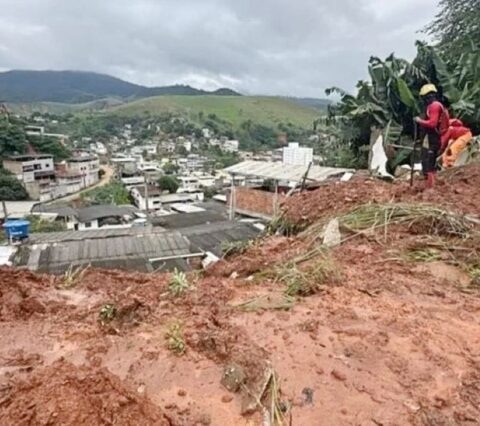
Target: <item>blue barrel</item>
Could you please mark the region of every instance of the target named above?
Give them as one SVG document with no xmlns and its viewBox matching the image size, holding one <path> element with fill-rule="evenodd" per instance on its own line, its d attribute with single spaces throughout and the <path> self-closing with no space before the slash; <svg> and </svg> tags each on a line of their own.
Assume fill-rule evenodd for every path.
<svg viewBox="0 0 480 426">
<path fill-rule="evenodd" d="M 5 230 L 5 233 L 8 239 L 23 239 L 28 237 L 29 233 L 29 228 L 30 222 L 26 220 L 8 220 L 3 226 Z"/>
</svg>

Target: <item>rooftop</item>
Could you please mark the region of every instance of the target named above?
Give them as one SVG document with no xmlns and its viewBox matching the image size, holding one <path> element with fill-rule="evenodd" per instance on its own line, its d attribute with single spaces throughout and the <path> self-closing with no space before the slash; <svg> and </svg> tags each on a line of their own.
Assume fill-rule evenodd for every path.
<svg viewBox="0 0 480 426">
<path fill-rule="evenodd" d="M 210 252 L 214 254 L 218 257 L 222 257 L 225 244 L 238 241 L 246 241 L 254 238 L 259 234 L 259 230 L 249 223 L 245 223 L 230 221 L 218 222 L 193 226 L 179 230 L 184 236 L 188 238 L 191 243 L 194 250 L 200 250 L 206 252 Z"/>
<path fill-rule="evenodd" d="M 131 205 L 116 206 L 114 205 L 95 205 L 88 207 L 82 208 L 77 210 L 75 215 L 79 221 L 83 223 L 107 217 L 119 217 L 127 215 L 133 216 L 134 213 L 138 211 L 138 210 L 135 206 Z"/>
<path fill-rule="evenodd" d="M 227 168 L 223 170 L 232 175 L 238 175 L 248 177 L 257 177 L 265 179 L 270 179 L 282 181 L 287 181 L 297 183 L 301 183 L 308 169 L 308 166 L 293 165 L 289 165 L 278 162 L 259 161 L 247 160 Z M 307 179 L 309 181 L 322 181 L 334 176 L 341 175 L 354 170 L 349 169 L 325 167 L 313 165 L 310 168 Z"/>
<path fill-rule="evenodd" d="M 83 223 L 107 217 L 117 217 L 127 215 L 132 215 L 139 210 L 134 205 L 124 205 L 120 206 L 112 205 L 95 205 L 88 207 L 76 209 L 65 204 L 53 205 L 46 205 L 38 204 L 33 207 L 32 212 L 35 213 L 46 213 L 57 214 L 58 216 L 65 217 L 73 216 L 77 218 L 79 222 Z"/>
<path fill-rule="evenodd" d="M 52 236 L 38 237 L 32 236 L 31 241 L 27 244 L 20 247 L 14 259 L 14 264 L 28 267 L 29 269 L 53 273 L 62 273 L 72 266 L 83 266 L 90 265 L 96 267 L 127 269 L 148 272 L 153 271 L 157 266 L 152 264 L 151 259 L 165 258 L 164 267 L 177 267 L 180 263 L 185 270 L 188 266 L 183 260 L 191 255 L 189 241 L 177 232 L 168 232 L 160 231 L 154 232 L 150 229 L 141 230 L 135 229 L 130 233 L 119 235 L 110 231 L 105 237 L 95 238 L 95 234 L 90 235 L 86 232 L 57 233 L 56 238 Z M 173 261 L 172 265 L 167 265 L 169 261 Z M 76 238 L 74 234 L 78 234 L 80 239 Z"/>
<path fill-rule="evenodd" d="M 21 218 L 29 215 L 32 210 L 36 207 L 37 201 L 4 201 L 7 213 L 7 217 L 14 218 Z M 5 219 L 5 213 L 1 207 L 0 209 L 0 219 Z"/>
<path fill-rule="evenodd" d="M 71 157 L 70 159 L 66 160 L 71 163 L 80 162 L 85 162 L 94 161 L 98 159 L 97 157 L 88 155 L 85 156 L 79 156 Z"/>
<path fill-rule="evenodd" d="M 53 159 L 53 155 L 47 154 L 24 154 L 20 155 L 14 155 L 7 158 L 8 160 L 17 161 L 30 161 L 38 159 Z"/>
<path fill-rule="evenodd" d="M 162 194 L 164 192 L 158 187 L 149 185 L 147 190 L 148 192 L 148 196 L 158 196 Z M 145 185 L 140 185 L 133 188 L 135 190 L 143 197 L 145 197 Z"/>
</svg>

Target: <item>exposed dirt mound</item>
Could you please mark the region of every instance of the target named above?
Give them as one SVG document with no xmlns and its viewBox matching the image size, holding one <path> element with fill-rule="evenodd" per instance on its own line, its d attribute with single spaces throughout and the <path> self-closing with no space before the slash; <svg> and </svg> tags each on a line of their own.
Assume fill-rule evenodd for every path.
<svg viewBox="0 0 480 426">
<path fill-rule="evenodd" d="M 63 361 L 57 361 L 53 365 L 38 370 L 26 379 L 12 381 L 4 388 L 0 403 L 0 416 L 2 424 L 21 425 L 39 425 L 56 424 L 77 426 L 82 425 L 155 425 L 166 426 L 171 424 L 159 408 L 145 398 L 128 389 L 119 379 L 104 369 L 94 370 L 84 367 L 78 367 Z"/>
<path fill-rule="evenodd" d="M 31 273 L 27 271 L 16 270 L 3 267 L 0 270 L 0 321 L 27 319 L 36 314 L 44 314 L 49 310 L 42 298 L 48 289 L 53 286 L 54 278 Z"/>
<path fill-rule="evenodd" d="M 261 411 L 269 408 L 265 374 L 274 370 L 281 389 L 277 401 L 288 425 L 442 425 L 475 425 L 480 417 L 480 301 L 478 236 L 470 230 L 461 236 L 430 232 L 432 228 L 393 223 L 376 232 L 361 232 L 326 253 L 307 232 L 287 238 L 280 236 L 268 237 L 250 246 L 246 251 L 216 264 L 204 274 L 187 274 L 188 285 L 178 294 L 169 289 L 171 274 L 146 274 L 90 269 L 71 287 L 62 286 L 62 279 L 3 267 L 0 289 L 0 419 L 7 424 L 174 424 L 178 426 L 255 426 L 264 424 Z M 357 179 L 348 183 L 328 184 L 315 191 L 294 196 L 285 205 L 289 219 L 304 225 L 369 202 L 430 202 L 466 213 L 477 213 L 480 184 L 480 167 L 475 165 L 445 173 L 435 191 L 421 192 L 421 181 L 412 189 L 406 182 L 394 184 L 368 179 Z M 314 292 L 292 292 L 307 282 Z M 309 229 L 316 237 L 316 226 Z"/>
<path fill-rule="evenodd" d="M 417 177 L 414 187 L 410 187 L 408 182 L 387 183 L 376 179 L 366 178 L 358 178 L 349 182 L 336 182 L 328 183 L 313 191 L 304 192 L 293 196 L 284 202 L 283 207 L 287 219 L 294 224 L 309 224 L 318 219 L 349 210 L 359 205 L 373 202 L 382 203 L 391 201 L 418 202 L 432 203 L 468 213 L 478 214 L 480 202 L 480 164 L 472 164 L 467 166 L 450 170 L 446 172 L 439 174 L 437 187 L 433 190 L 424 191 L 424 183 Z"/>
</svg>

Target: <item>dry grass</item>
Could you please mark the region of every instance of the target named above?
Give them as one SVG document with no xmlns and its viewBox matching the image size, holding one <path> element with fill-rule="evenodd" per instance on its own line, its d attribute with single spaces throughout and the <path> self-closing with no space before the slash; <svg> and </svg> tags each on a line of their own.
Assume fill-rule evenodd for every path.
<svg viewBox="0 0 480 426">
<path fill-rule="evenodd" d="M 183 325 L 181 321 L 174 320 L 170 323 L 165 334 L 166 344 L 168 350 L 179 356 L 184 354 L 186 350 L 186 345 L 185 340 L 183 336 Z"/>
<path fill-rule="evenodd" d="M 282 294 L 277 297 L 274 295 L 264 295 L 252 298 L 240 303 L 233 305 L 233 307 L 246 312 L 254 312 L 264 310 L 289 310 L 294 307 L 295 299 L 291 296 L 284 294 Z"/>
</svg>

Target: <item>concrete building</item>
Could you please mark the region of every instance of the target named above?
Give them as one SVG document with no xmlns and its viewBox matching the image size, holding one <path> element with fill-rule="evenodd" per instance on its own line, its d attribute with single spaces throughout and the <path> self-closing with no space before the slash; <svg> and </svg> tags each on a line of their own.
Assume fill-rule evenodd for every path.
<svg viewBox="0 0 480 426">
<path fill-rule="evenodd" d="M 288 147 L 283 148 L 283 164 L 291 165 L 304 166 L 308 166 L 313 160 L 313 149 L 305 147 L 300 147 L 298 143 L 289 143 Z"/>
<path fill-rule="evenodd" d="M 157 187 L 148 185 L 146 189 L 144 185 L 135 187 L 131 190 L 131 194 L 135 204 L 139 209 L 144 211 L 151 210 L 158 210 L 162 208 L 161 200 L 161 196 L 163 193 L 161 189 Z M 148 206 L 147 203 L 147 197 L 148 199 Z"/>
<path fill-rule="evenodd" d="M 93 156 L 87 155 L 83 155 L 71 158 L 66 162 L 66 170 L 69 174 L 74 175 L 81 175 L 83 182 L 83 187 L 88 187 L 98 183 L 99 179 L 99 162 L 98 158 Z"/>
<path fill-rule="evenodd" d="M 198 192 L 200 189 L 200 182 L 198 178 L 194 176 L 181 176 L 177 178 L 180 184 L 177 192 L 180 193 Z"/>
<path fill-rule="evenodd" d="M 226 140 L 223 145 L 223 149 L 228 152 L 238 152 L 239 150 L 239 141 L 237 140 Z"/>
<path fill-rule="evenodd" d="M 127 177 L 123 177 L 120 179 L 127 189 L 129 190 L 137 186 L 142 185 L 145 183 L 145 176 L 143 175 L 139 175 L 137 176 Z"/>
<path fill-rule="evenodd" d="M 36 154 L 34 155 L 19 155 L 10 157 L 3 161 L 3 167 L 15 175 L 24 185 L 31 199 L 34 200 L 45 201 L 51 199 L 50 192 L 50 186 L 55 180 L 55 174 L 53 156 L 48 154 Z"/>
</svg>

